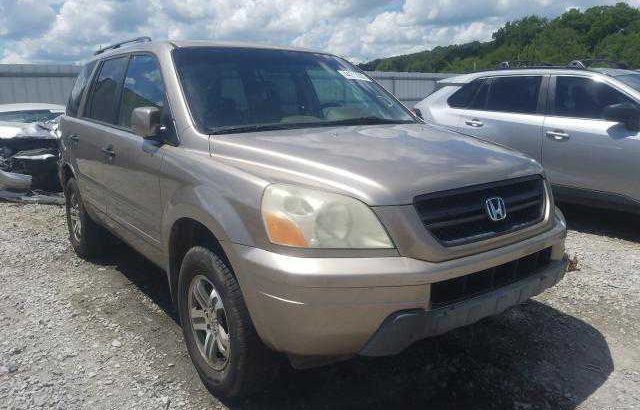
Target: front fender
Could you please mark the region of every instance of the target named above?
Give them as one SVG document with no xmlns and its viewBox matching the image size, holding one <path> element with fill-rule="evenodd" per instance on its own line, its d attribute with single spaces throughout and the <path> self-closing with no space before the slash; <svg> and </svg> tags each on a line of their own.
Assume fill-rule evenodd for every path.
<svg viewBox="0 0 640 410">
<path fill-rule="evenodd" d="M 256 221 L 256 212 L 251 207 L 227 197 L 211 187 L 203 185 L 195 186 L 182 187 L 174 192 L 167 202 L 163 218 L 162 231 L 163 249 L 168 250 L 172 227 L 179 220 L 185 218 L 192 219 L 206 226 L 221 243 L 234 243 L 255 246 L 255 241 L 252 233 L 254 229 L 247 225 Z"/>
</svg>

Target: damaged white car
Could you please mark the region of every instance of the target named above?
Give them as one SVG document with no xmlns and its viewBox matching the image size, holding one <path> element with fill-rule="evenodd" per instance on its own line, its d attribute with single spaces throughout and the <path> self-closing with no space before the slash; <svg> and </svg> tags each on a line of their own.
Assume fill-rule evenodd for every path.
<svg viewBox="0 0 640 410">
<path fill-rule="evenodd" d="M 9 122 L 28 123 L 45 122 L 53 120 L 57 118 L 65 112 L 65 106 L 56 104 L 40 103 L 15 103 L 13 104 L 4 104 L 0 105 L 0 122 Z"/>
<path fill-rule="evenodd" d="M 48 203 L 62 203 L 62 198 L 60 194 L 61 189 L 57 175 L 57 161 L 59 155 L 57 125 L 57 117 L 46 122 L 29 123 L 9 122 L 0 122 L 0 199 L 16 201 Z"/>
</svg>

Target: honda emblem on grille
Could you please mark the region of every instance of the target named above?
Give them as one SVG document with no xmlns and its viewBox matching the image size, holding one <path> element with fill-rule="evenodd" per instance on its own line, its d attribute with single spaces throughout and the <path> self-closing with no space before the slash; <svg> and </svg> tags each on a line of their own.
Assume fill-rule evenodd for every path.
<svg viewBox="0 0 640 410">
<path fill-rule="evenodd" d="M 497 222 L 505 219 L 507 215 L 505 203 L 502 197 L 490 197 L 485 200 L 485 209 L 489 217 L 492 221 Z"/>
</svg>

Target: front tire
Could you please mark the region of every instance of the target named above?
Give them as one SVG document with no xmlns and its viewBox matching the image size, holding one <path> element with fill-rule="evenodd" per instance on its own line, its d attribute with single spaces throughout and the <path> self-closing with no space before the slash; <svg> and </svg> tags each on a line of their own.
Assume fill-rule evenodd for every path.
<svg viewBox="0 0 640 410">
<path fill-rule="evenodd" d="M 86 211 L 84 206 L 76 180 L 72 178 L 67 181 L 65 188 L 65 194 L 66 216 L 69 234 L 69 238 L 73 248 L 77 255 L 85 259 L 93 258 L 101 254 L 104 245 L 108 239 L 108 234 L 103 228 L 93 221 Z"/>
<path fill-rule="evenodd" d="M 190 249 L 184 257 L 180 272 L 178 288 L 179 294 L 178 300 L 179 314 L 188 351 L 199 375 L 206 386 L 213 394 L 232 399 L 261 390 L 279 368 L 275 354 L 264 345 L 257 334 L 251 320 L 238 283 L 231 269 L 224 260 L 208 249 L 198 246 Z"/>
</svg>

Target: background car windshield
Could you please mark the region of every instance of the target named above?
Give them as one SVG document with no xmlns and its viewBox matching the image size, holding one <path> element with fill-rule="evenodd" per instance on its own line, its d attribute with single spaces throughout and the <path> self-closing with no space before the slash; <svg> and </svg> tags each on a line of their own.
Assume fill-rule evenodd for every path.
<svg viewBox="0 0 640 410">
<path fill-rule="evenodd" d="M 27 111 L 0 112 L 0 121 L 18 122 L 25 123 L 42 122 L 51 120 L 61 115 L 61 112 L 53 112 L 49 110 L 31 110 Z"/>
<path fill-rule="evenodd" d="M 619 80 L 638 91 L 640 91 L 640 74 L 627 74 L 615 77 L 615 78 Z"/>
<path fill-rule="evenodd" d="M 353 120 L 372 118 L 393 122 L 416 122 L 410 113 L 387 92 L 344 60 L 328 55 L 292 51 L 231 48 L 192 47 L 173 50 L 173 56 L 192 116 L 200 131 L 207 132 L 226 127 L 274 124 L 312 126 L 328 125 L 335 122 L 343 124 Z"/>
</svg>

